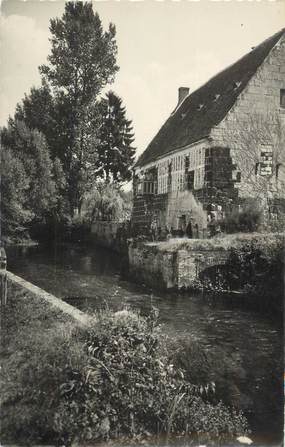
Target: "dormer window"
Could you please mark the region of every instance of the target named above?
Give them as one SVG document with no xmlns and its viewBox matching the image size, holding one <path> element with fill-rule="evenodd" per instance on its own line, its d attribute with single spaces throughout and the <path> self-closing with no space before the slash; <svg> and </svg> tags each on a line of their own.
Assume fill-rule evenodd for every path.
<svg viewBox="0 0 285 447">
<path fill-rule="evenodd" d="M 219 94 L 215 94 L 213 101 L 215 102 L 219 99 L 221 95 Z"/>
<path fill-rule="evenodd" d="M 285 108 L 285 89 L 281 89 L 280 92 L 280 106 L 281 108 Z"/>
<path fill-rule="evenodd" d="M 204 106 L 204 104 L 199 104 L 197 108 L 198 111 L 202 110 Z"/>
<path fill-rule="evenodd" d="M 236 81 L 235 83 L 234 81 L 234 90 L 236 90 L 241 86 L 241 82 L 240 81 Z"/>
</svg>

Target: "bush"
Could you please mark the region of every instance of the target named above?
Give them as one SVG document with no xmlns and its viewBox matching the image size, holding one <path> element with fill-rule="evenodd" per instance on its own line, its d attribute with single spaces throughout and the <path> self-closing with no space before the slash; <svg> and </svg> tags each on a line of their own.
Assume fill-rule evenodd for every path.
<svg viewBox="0 0 285 447">
<path fill-rule="evenodd" d="M 253 206 L 251 207 L 247 207 L 240 212 L 236 210 L 231 212 L 225 219 L 220 222 L 220 226 L 222 231 L 227 233 L 250 232 L 256 232 L 261 223 L 262 217 L 261 211 Z"/>
<path fill-rule="evenodd" d="M 220 402 L 215 405 L 201 396 L 196 385 L 189 380 L 185 370 L 173 364 L 166 339 L 161 333 L 154 314 L 144 319 L 138 314 L 124 310 L 116 313 L 105 311 L 98 314 L 96 324 L 89 330 L 75 331 L 61 324 L 54 326 L 52 330 L 44 329 L 41 335 L 32 332 L 29 324 L 29 336 L 25 340 L 22 327 L 20 341 L 14 342 L 15 352 L 11 352 L 4 371 L 4 383 L 2 441 L 46 442 L 70 444 L 74 442 L 95 442 L 111 438 L 123 440 L 131 439 L 137 442 L 151 436 L 190 435 L 199 436 L 199 440 L 223 440 L 227 442 L 235 436 L 246 433 L 247 425 L 241 413 L 230 409 Z"/>
<path fill-rule="evenodd" d="M 33 221 L 29 228 L 29 232 L 32 239 L 37 241 L 41 243 L 49 243 L 54 241 L 58 243 L 63 242 L 70 242 L 87 241 L 90 233 L 90 225 L 83 219 L 79 216 L 75 216 L 73 219 L 66 217 L 59 220 L 50 216 L 46 219 L 41 221 Z"/>
<path fill-rule="evenodd" d="M 278 236 L 271 241 L 269 235 L 264 241 L 253 239 L 239 248 L 232 248 L 227 265 L 227 273 L 226 280 L 229 288 L 236 290 L 242 290 L 253 295 L 259 296 L 261 298 L 270 295 L 269 297 L 272 302 L 272 308 L 276 304 L 281 311 L 280 303 L 274 303 L 273 296 L 279 297 L 282 301 L 284 288 L 283 278 L 284 266 L 284 238 Z"/>
</svg>

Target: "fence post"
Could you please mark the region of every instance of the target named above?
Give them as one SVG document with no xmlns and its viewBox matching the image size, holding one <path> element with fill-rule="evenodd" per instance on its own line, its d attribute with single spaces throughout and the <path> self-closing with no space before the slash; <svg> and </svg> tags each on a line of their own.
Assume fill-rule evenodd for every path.
<svg viewBox="0 0 285 447">
<path fill-rule="evenodd" d="M 7 274 L 6 270 L 7 262 L 7 258 L 6 253 L 4 247 L 0 247 L 0 294 L 1 306 L 7 304 Z"/>
</svg>

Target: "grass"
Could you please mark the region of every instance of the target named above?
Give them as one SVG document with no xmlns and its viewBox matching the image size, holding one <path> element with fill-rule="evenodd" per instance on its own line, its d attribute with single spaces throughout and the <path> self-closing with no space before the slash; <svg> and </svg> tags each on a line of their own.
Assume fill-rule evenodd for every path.
<svg viewBox="0 0 285 447">
<path fill-rule="evenodd" d="M 37 426 L 43 422 L 41 411 L 41 405 L 45 405 L 45 397 L 40 395 L 36 396 L 36 391 L 33 386 L 33 382 L 37 379 L 37 374 L 44 364 L 46 369 L 42 375 L 43 380 L 50 378 L 49 370 L 56 361 L 56 355 L 66 355 L 66 362 L 68 363 L 68 357 L 69 343 L 80 330 L 73 319 L 48 303 L 10 284 L 8 284 L 8 304 L 1 309 L 1 329 L 0 359 L 2 364 L 0 379 L 1 396 L 0 400 L 1 414 L 1 441 L 8 443 L 34 442 L 41 442 L 45 437 L 44 430 L 38 430 Z M 78 342 L 74 349 L 82 349 L 82 343 Z M 46 411 L 45 418 L 50 417 Z"/>
<path fill-rule="evenodd" d="M 150 242 L 145 245 L 156 248 L 159 251 L 166 252 L 174 252 L 180 250 L 206 250 L 228 250 L 232 248 L 238 248 L 246 244 L 253 242 L 257 243 L 264 247 L 268 246 L 272 246 L 280 242 L 285 241 L 285 233 L 238 233 L 234 234 L 229 234 L 209 239 L 199 239 L 177 238 L 172 238 L 164 242 Z"/>
</svg>

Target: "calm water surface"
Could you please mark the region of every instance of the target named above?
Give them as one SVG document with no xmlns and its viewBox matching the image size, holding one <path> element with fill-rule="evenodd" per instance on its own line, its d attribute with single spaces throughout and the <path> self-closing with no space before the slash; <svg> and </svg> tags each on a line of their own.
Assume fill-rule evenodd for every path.
<svg viewBox="0 0 285 447">
<path fill-rule="evenodd" d="M 224 301 L 207 299 L 203 296 L 158 293 L 121 279 L 122 260 L 120 256 L 99 247 L 70 246 L 30 247 L 7 247 L 8 269 L 79 308 L 88 311 L 108 306 L 117 310 L 127 306 L 147 314 L 153 304 L 159 309 L 160 321 L 168 334 L 174 337 L 179 335 L 190 336 L 196 339 L 219 358 L 226 359 L 221 364 L 221 377 L 225 385 L 225 392 L 236 397 L 239 406 L 244 409 L 250 421 L 256 442 L 262 445 L 276 444 L 282 435 L 282 381 L 283 367 L 281 327 L 276 318 L 270 318 L 255 311 L 245 310 Z"/>
</svg>

